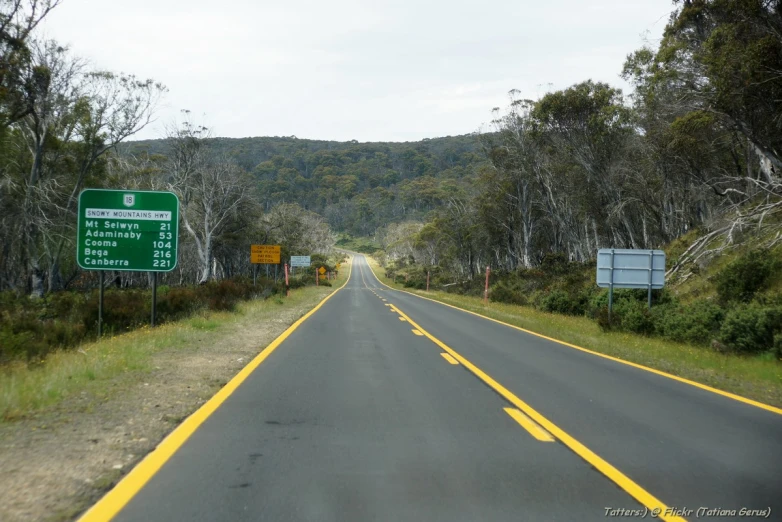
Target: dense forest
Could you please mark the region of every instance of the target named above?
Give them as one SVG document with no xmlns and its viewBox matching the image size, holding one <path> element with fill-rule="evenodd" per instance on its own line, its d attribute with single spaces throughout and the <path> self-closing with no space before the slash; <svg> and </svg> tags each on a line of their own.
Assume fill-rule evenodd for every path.
<svg viewBox="0 0 782 522">
<path fill-rule="evenodd" d="M 422 140 L 418 142 L 398 143 L 368 143 L 307 140 L 294 137 L 262 137 L 237 139 L 217 138 L 206 139 L 212 148 L 229 157 L 253 176 L 257 184 L 260 204 L 266 210 L 281 202 L 294 202 L 325 217 L 333 229 L 357 235 L 374 235 L 377 229 L 387 223 L 408 219 L 422 219 L 473 177 L 478 167 L 486 162 L 479 140 L 473 135 Z M 120 148 L 120 154 L 135 158 L 155 158 L 162 164 L 167 153 L 169 140 L 130 141 Z"/>
<path fill-rule="evenodd" d="M 691 241 L 669 260 L 669 281 L 694 278 L 707 261 L 734 248 L 747 235 L 755 236 L 758 253 L 771 252 L 782 243 L 782 0 L 676 0 L 659 47 L 632 51 L 619 74 L 633 86 L 631 94 L 590 79 L 532 101 L 511 90 L 509 107 L 495 108 L 491 127 L 475 134 L 405 143 L 342 143 L 282 137 L 217 138 L 183 112 L 183 120 L 158 140 L 130 141 L 147 123 L 166 87 L 151 80 L 93 70 L 56 42 L 38 40 L 33 29 L 57 1 L 27 0 L 36 9 L 24 12 L 19 3 L 2 2 L 0 85 L 0 289 L 39 296 L 78 283 L 83 276 L 74 261 L 75 202 L 79 192 L 88 186 L 172 190 L 180 196 L 182 221 L 180 265 L 166 281 L 199 283 L 250 271 L 246 253 L 251 242 L 283 244 L 284 253 L 325 253 L 335 244 L 337 232 L 374 238 L 382 248 L 385 263 L 435 269 L 442 281 L 471 281 L 489 264 L 495 272 L 511 274 L 570 263 L 588 267 L 600 247 L 659 248 L 683 236 Z M 131 274 L 115 274 L 118 284 L 146 284 Z"/>
</svg>

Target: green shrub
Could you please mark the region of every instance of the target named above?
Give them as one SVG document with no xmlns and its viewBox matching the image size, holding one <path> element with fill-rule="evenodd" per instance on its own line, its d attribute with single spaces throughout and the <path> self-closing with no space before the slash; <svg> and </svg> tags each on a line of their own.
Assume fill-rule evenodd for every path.
<svg viewBox="0 0 782 522">
<path fill-rule="evenodd" d="M 184 317 L 204 307 L 205 304 L 193 287 L 176 287 L 171 289 L 163 295 L 158 297 L 157 308 L 157 316 L 161 322 L 169 321 Z"/>
<path fill-rule="evenodd" d="M 27 358 L 27 350 L 31 343 L 35 343 L 34 335 L 31 331 L 14 332 L 9 325 L 4 325 L 0 332 L 0 363 L 4 364 L 16 359 L 23 357 Z"/>
<path fill-rule="evenodd" d="M 688 305 L 678 306 L 672 303 L 658 306 L 652 308 L 655 330 L 657 334 L 673 341 L 704 345 L 709 344 L 716 336 L 725 317 L 725 311 L 714 303 L 706 301 L 696 301 Z"/>
<path fill-rule="evenodd" d="M 586 307 L 586 301 L 584 297 L 580 295 L 573 295 L 563 290 L 554 290 L 542 298 L 540 308 L 545 311 L 569 315 L 583 315 Z"/>
<path fill-rule="evenodd" d="M 767 307 L 755 303 L 746 305 L 739 305 L 728 312 L 720 330 L 720 341 L 734 351 L 741 353 L 758 353 L 774 349 L 777 343 L 776 335 L 782 333 L 782 307 Z"/>
<path fill-rule="evenodd" d="M 773 273 L 781 267 L 779 261 L 765 250 L 753 250 L 744 254 L 729 264 L 713 278 L 719 299 L 723 303 L 741 302 L 746 303 L 752 300 L 757 292 L 767 287 Z"/>
<path fill-rule="evenodd" d="M 496 284 L 491 286 L 490 289 L 489 296 L 491 301 L 519 305 L 526 305 L 528 301 L 520 286 L 512 281 L 501 281 Z"/>
<path fill-rule="evenodd" d="M 42 299 L 34 300 L 8 292 L 0 293 L 0 365 L 16 359 L 38 360 L 54 349 L 75 346 L 97 333 L 98 307 L 98 290 L 85 293 L 69 291 L 51 294 Z M 183 318 L 200 309 L 232 310 L 239 301 L 259 296 L 267 297 L 282 291 L 282 284 L 261 278 L 259 286 L 254 286 L 249 278 L 238 278 L 230 280 L 215 281 L 204 285 L 187 287 L 158 288 L 157 317 L 159 323 Z M 105 291 L 103 320 L 105 332 L 117 332 L 129 330 L 150 321 L 151 290 L 110 288 Z"/>
<path fill-rule="evenodd" d="M 646 335 L 650 335 L 654 333 L 654 322 L 647 303 L 643 303 L 637 300 L 624 298 L 615 304 L 614 309 L 618 329 L 629 332 Z"/>
</svg>

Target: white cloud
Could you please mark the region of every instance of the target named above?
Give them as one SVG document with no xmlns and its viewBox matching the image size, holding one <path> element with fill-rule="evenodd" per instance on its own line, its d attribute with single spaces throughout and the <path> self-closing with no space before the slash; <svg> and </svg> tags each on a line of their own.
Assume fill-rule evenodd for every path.
<svg viewBox="0 0 782 522">
<path fill-rule="evenodd" d="M 618 77 L 626 55 L 642 45 L 644 32 L 653 40 L 659 38 L 672 8 L 671 0 L 551 0 L 547 2 L 436 0 L 359 1 L 355 0 L 270 2 L 245 0 L 133 1 L 65 0 L 44 23 L 46 35 L 70 44 L 76 54 L 88 58 L 96 66 L 161 80 L 171 90 L 159 112 L 160 123 L 171 121 L 182 107 L 207 116 L 217 134 L 225 136 L 292 135 L 324 139 L 406 140 L 471 132 L 490 119 L 493 106 L 506 106 L 508 90 L 518 88 L 524 97 L 537 98 L 551 88 L 560 89 L 589 78 L 628 88 Z M 160 137 L 162 124 L 146 129 L 140 137 Z"/>
</svg>

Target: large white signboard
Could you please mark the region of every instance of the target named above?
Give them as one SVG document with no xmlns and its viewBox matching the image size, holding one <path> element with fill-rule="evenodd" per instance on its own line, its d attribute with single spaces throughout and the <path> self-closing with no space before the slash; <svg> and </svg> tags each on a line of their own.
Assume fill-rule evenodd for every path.
<svg viewBox="0 0 782 522">
<path fill-rule="evenodd" d="M 613 249 L 600 249 L 597 258 L 597 285 L 601 287 L 627 288 L 660 289 L 664 287 L 665 273 L 665 252 L 660 250 Z"/>
</svg>

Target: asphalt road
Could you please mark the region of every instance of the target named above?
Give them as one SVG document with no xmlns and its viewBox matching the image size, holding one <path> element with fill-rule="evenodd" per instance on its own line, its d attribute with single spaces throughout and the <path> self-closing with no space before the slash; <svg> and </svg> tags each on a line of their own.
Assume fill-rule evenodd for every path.
<svg viewBox="0 0 782 522">
<path fill-rule="evenodd" d="M 297 329 L 222 404 L 119 512 L 118 521 L 354 521 L 587 521 L 647 513 L 654 504 L 681 509 L 682 519 L 728 520 L 739 517 L 741 509 L 772 509 L 767 520 L 782 520 L 782 416 L 671 379 L 570 348 L 452 308 L 385 287 L 376 280 L 362 256 L 355 257 L 350 281 Z M 699 508 L 737 510 L 736 517 L 712 517 Z"/>
</svg>

